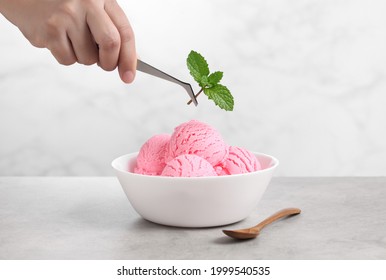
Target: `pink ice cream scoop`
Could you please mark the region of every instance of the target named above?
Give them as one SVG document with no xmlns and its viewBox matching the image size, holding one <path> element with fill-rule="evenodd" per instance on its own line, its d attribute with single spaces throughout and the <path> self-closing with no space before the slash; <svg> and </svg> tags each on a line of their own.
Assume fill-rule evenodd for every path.
<svg viewBox="0 0 386 280">
<path fill-rule="evenodd" d="M 147 175 L 160 175 L 166 164 L 165 159 L 167 149 L 171 135 L 167 134 L 159 134 L 152 137 L 145 142 L 141 148 L 138 154 L 137 159 L 137 164 L 134 170 L 135 173 Z"/>
<path fill-rule="evenodd" d="M 219 132 L 207 124 L 194 120 L 182 124 L 175 128 L 174 132 L 171 137 L 166 158 L 167 162 L 172 160 L 177 156 L 185 154 L 196 155 L 208 161 L 212 166 L 216 166 L 224 161 L 228 154 L 228 147 Z"/>
<path fill-rule="evenodd" d="M 249 151 L 245 149 L 240 147 L 230 146 L 229 149 L 229 154 L 222 167 L 216 167 L 216 171 L 218 175 L 227 175 L 247 173 L 256 171 L 261 169 L 261 165 L 255 155 Z"/>
<path fill-rule="evenodd" d="M 216 172 L 210 163 L 206 160 L 196 155 L 190 154 L 183 154 L 185 155 L 180 155 L 175 158 L 167 163 L 164 169 L 161 174 L 161 176 L 178 177 L 196 177 L 213 176 L 217 176 Z"/>
</svg>

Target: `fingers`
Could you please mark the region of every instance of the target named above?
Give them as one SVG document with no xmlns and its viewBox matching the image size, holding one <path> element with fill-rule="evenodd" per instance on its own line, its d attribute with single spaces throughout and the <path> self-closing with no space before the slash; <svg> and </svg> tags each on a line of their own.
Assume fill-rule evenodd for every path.
<svg viewBox="0 0 386 280">
<path fill-rule="evenodd" d="M 78 28 L 76 26 L 72 26 L 68 31 L 68 35 L 71 41 L 73 48 L 74 52 L 78 62 L 85 65 L 91 65 L 97 63 L 99 59 L 98 54 L 98 48 L 94 40 L 91 35 L 88 25 L 84 24 Z"/>
<path fill-rule="evenodd" d="M 131 83 L 135 78 L 137 59 L 136 55 L 135 42 L 134 34 L 130 24 L 124 12 L 121 8 L 116 1 L 109 1 L 105 6 L 105 10 L 118 30 L 120 37 L 120 50 L 118 64 L 118 69 L 121 79 L 126 83 Z"/>
<path fill-rule="evenodd" d="M 45 47 L 50 50 L 52 54 L 59 63 L 65 65 L 69 65 L 73 64 L 78 61 L 74 52 L 72 44 L 70 40 L 67 35 L 66 28 L 62 23 L 62 19 L 57 17 L 50 17 L 44 26 L 43 32 L 46 36 L 41 36 L 38 45 L 41 47 Z"/>
<path fill-rule="evenodd" d="M 137 58 L 136 55 L 134 34 L 130 24 L 124 12 L 115 0 L 99 0 L 101 1 L 69 2 L 65 2 L 56 14 L 50 17 L 47 27 L 46 46 L 52 53 L 60 64 L 69 65 L 78 62 L 82 64 L 89 65 L 96 63 L 103 69 L 107 71 L 112 71 L 118 66 L 119 74 L 123 82 L 130 83 L 135 79 Z M 76 4 L 83 4 L 77 7 Z"/>
<path fill-rule="evenodd" d="M 70 65 L 76 62 L 89 65 L 98 61 L 97 48 L 91 36 L 90 32 L 80 9 L 70 2 L 66 2 L 61 5 L 54 14 L 50 15 L 44 23 L 44 34 L 45 34 L 42 45 L 48 48 L 59 63 L 65 65 Z"/>
<path fill-rule="evenodd" d="M 103 8 L 93 8 L 88 11 L 86 18 L 89 27 L 93 37 L 99 48 L 99 64 L 101 68 L 107 71 L 111 71 L 115 69 L 118 63 L 119 57 L 121 40 L 120 39 L 120 35 L 117 29 Z"/>
<path fill-rule="evenodd" d="M 52 41 L 48 48 L 51 52 L 52 54 L 59 63 L 63 65 L 71 65 L 77 62 L 77 58 L 74 52 L 71 42 L 67 36 L 66 32 L 62 32 L 60 37 L 56 38 L 56 40 Z"/>
</svg>

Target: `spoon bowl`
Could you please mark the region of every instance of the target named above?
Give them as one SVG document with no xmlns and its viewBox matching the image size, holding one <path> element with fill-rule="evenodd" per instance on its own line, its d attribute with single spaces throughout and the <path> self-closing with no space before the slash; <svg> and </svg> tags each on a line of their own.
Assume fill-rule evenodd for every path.
<svg viewBox="0 0 386 280">
<path fill-rule="evenodd" d="M 223 230 L 223 233 L 232 238 L 242 240 L 256 238 L 264 227 L 274 222 L 275 221 L 287 216 L 291 216 L 296 215 L 301 213 L 301 210 L 297 208 L 287 208 L 279 211 L 264 220 L 257 225 L 250 228 L 241 229 L 235 230 Z"/>
</svg>

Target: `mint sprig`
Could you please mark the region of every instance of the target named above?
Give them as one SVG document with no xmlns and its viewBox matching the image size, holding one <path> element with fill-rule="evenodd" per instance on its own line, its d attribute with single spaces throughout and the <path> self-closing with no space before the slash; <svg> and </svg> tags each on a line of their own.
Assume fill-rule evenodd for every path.
<svg viewBox="0 0 386 280">
<path fill-rule="evenodd" d="M 196 97 L 202 92 L 218 106 L 222 109 L 228 111 L 232 111 L 234 107 L 234 100 L 232 95 L 227 87 L 219 83 L 223 77 L 223 72 L 218 71 L 211 73 L 210 72 L 208 64 L 204 57 L 199 53 L 192 50 L 189 54 L 187 60 L 187 66 L 191 74 L 194 79 L 199 85 L 201 89 L 196 95 Z M 192 103 L 190 101 L 188 104 Z"/>
</svg>

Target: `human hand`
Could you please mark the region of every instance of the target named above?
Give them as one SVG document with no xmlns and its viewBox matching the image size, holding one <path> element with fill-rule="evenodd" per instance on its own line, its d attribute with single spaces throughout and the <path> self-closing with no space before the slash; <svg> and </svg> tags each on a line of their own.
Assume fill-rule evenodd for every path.
<svg viewBox="0 0 386 280">
<path fill-rule="evenodd" d="M 37 47 L 49 49 L 59 63 L 65 65 L 70 65 L 76 62 L 87 65 L 97 64 L 106 71 L 113 71 L 117 66 L 121 80 L 129 84 L 134 80 L 136 68 L 136 55 L 134 33 L 124 12 L 115 0 L 0 0 L 0 12 L 10 21 L 18 27 L 31 44 Z"/>
</svg>

